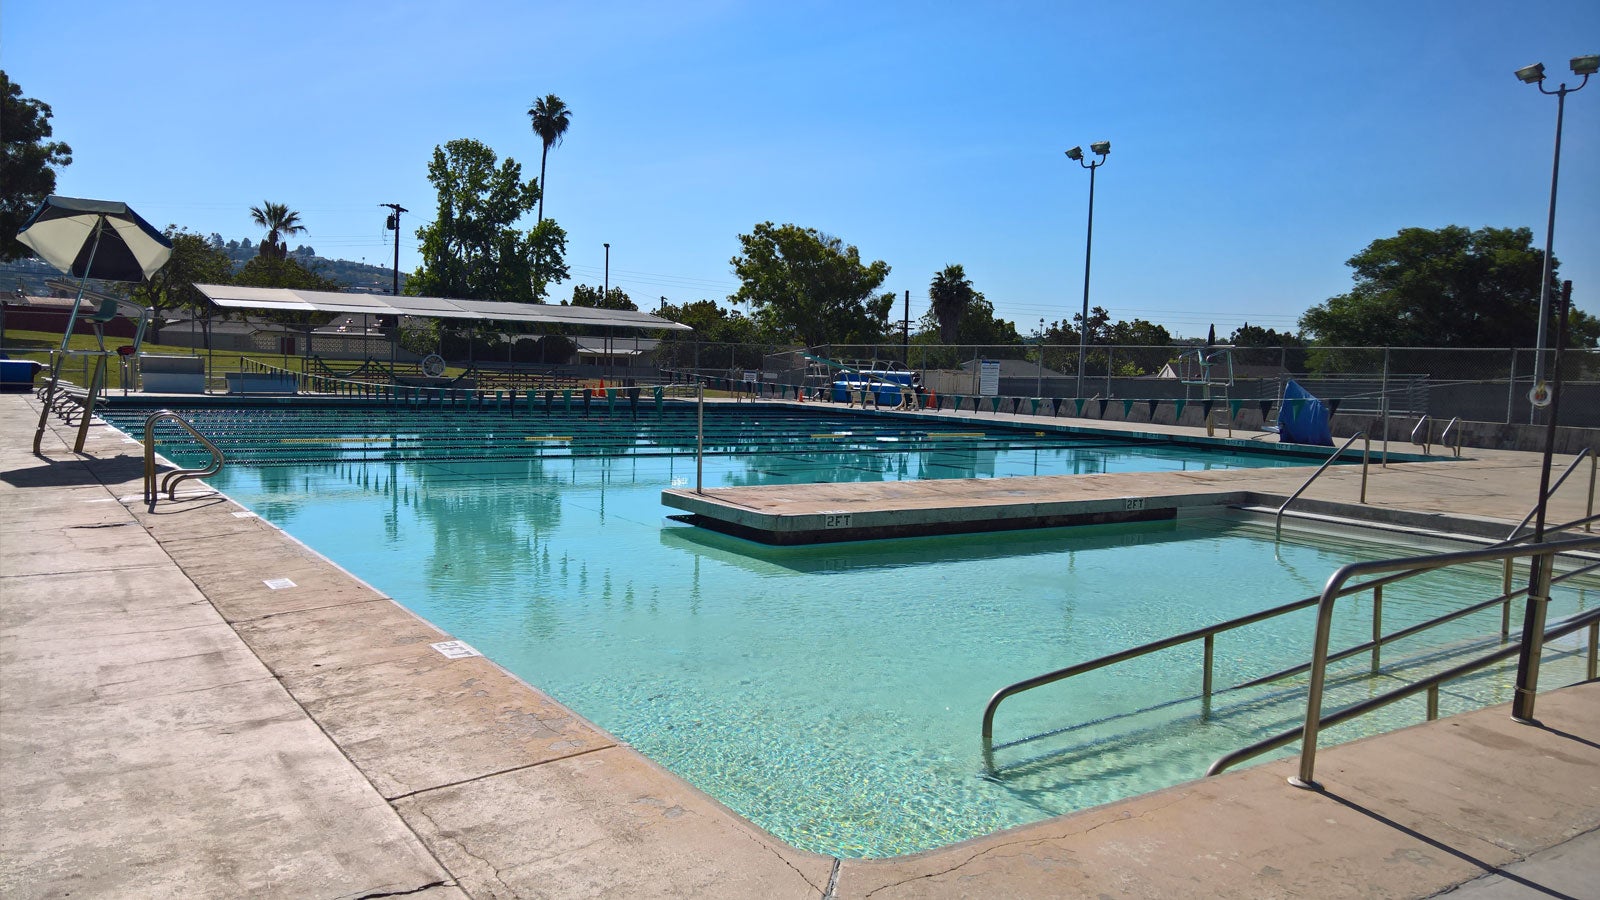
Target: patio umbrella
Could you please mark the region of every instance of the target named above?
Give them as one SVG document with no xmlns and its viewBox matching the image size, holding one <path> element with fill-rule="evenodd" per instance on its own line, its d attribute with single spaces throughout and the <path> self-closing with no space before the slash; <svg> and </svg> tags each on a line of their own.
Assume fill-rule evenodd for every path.
<svg viewBox="0 0 1600 900">
<path fill-rule="evenodd" d="M 172 255 L 172 243 L 123 203 L 49 195 L 17 235 L 17 239 L 57 269 L 80 278 L 80 284 L 51 373 L 34 442 L 34 453 L 39 453 L 43 434 L 89 277 L 118 281 L 140 281 L 156 273 Z M 87 393 L 75 450 L 81 453 L 104 370 L 104 345 Z M 144 319 L 142 315 L 136 346 L 142 337 Z"/>
<path fill-rule="evenodd" d="M 92 278 L 119 281 L 139 281 L 150 277 L 164 265 L 173 250 L 171 242 L 122 202 L 81 199 L 52 195 L 47 197 L 16 237 L 58 270 L 83 279 Z"/>
</svg>

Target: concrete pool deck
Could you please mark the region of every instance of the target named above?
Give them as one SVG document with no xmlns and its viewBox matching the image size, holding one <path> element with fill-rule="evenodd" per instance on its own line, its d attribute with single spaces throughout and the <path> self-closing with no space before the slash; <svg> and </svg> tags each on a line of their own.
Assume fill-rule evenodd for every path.
<svg viewBox="0 0 1600 900">
<path fill-rule="evenodd" d="M 195 492 L 148 513 L 140 500 L 139 448 L 97 425 L 81 458 L 67 449 L 74 432 L 54 423 L 42 460 L 29 452 L 38 409 L 31 395 L 0 395 L 0 895 L 11 897 L 81 896 L 486 897 L 583 896 L 848 897 L 1050 896 L 1427 897 L 1472 881 L 1473 897 L 1600 896 L 1600 683 L 1542 694 L 1539 728 L 1515 724 L 1499 707 L 1321 751 L 1322 794 L 1286 786 L 1293 760 L 1273 762 L 905 858 L 845 861 L 789 848 L 483 657 L 450 658 L 432 647 L 449 637 L 225 498 Z M 1487 453 L 1475 460 L 1384 469 L 1368 489 L 1374 507 L 1481 519 L 1509 528 L 1536 494 L 1539 460 L 1535 454 Z M 1313 502 L 1348 503 L 1355 495 L 1345 473 L 1331 470 L 1310 492 Z M 1552 504 L 1555 520 L 1582 516 L 1584 483 L 1567 485 Z M 1167 494 L 1202 472 L 1141 477 L 1144 494 Z"/>
</svg>

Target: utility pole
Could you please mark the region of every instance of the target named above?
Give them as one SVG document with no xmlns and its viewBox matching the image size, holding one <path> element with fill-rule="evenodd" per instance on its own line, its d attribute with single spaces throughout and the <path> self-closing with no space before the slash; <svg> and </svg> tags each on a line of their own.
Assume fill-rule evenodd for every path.
<svg viewBox="0 0 1600 900">
<path fill-rule="evenodd" d="M 909 369 L 909 311 L 910 291 L 908 288 L 904 293 L 903 320 L 903 339 L 905 358 L 905 363 Z"/>
<path fill-rule="evenodd" d="M 398 263 L 400 230 L 399 226 L 400 220 L 400 215 L 409 211 L 398 204 L 387 203 L 378 205 L 391 209 L 392 213 L 388 217 L 386 223 L 386 229 L 395 231 L 393 266 L 393 277 L 391 295 L 398 296 Z"/>
</svg>

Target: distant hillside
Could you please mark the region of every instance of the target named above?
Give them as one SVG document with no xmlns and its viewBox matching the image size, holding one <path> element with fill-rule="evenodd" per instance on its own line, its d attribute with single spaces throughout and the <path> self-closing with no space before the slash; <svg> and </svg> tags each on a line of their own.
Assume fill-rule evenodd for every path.
<svg viewBox="0 0 1600 900">
<path fill-rule="evenodd" d="M 317 256 L 310 247 L 298 247 L 290 251 L 290 256 L 302 265 L 343 284 L 347 290 L 371 293 L 389 293 L 393 283 L 392 269 L 348 260 L 328 259 Z M 0 291 L 10 295 L 20 286 L 29 295 L 46 296 L 51 293 L 45 283 L 47 279 L 57 279 L 63 277 L 54 267 L 38 259 L 21 259 L 0 265 Z M 243 247 L 234 242 L 235 246 L 222 246 L 233 262 L 236 271 L 257 254 L 256 246 Z M 402 294 L 406 285 L 407 273 L 401 271 L 399 279 Z"/>
</svg>

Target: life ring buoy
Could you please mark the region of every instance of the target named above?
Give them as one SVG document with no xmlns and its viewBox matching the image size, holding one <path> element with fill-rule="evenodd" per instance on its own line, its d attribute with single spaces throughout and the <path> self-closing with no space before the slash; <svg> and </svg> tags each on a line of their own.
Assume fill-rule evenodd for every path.
<svg viewBox="0 0 1600 900">
<path fill-rule="evenodd" d="M 429 354 L 421 360 L 420 366 L 423 374 L 429 377 L 439 377 L 444 374 L 446 366 L 445 360 L 437 354 Z"/>
</svg>

